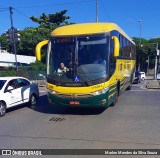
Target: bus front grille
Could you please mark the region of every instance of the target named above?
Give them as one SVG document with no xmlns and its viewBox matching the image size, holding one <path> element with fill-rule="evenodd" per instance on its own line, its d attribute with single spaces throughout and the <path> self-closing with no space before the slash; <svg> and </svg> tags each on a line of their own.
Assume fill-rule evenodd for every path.
<svg viewBox="0 0 160 158">
<path fill-rule="evenodd" d="M 90 98 L 94 96 L 90 94 L 66 94 L 58 93 L 53 94 L 58 97 L 65 98 Z"/>
</svg>

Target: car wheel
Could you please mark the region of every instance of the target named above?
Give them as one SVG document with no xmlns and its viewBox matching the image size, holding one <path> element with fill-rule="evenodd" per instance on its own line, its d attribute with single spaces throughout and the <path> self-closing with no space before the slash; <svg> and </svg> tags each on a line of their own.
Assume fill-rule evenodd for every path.
<svg viewBox="0 0 160 158">
<path fill-rule="evenodd" d="M 37 99 L 35 95 L 33 93 L 30 98 L 29 105 L 30 106 L 35 106 L 37 103 Z"/>
<path fill-rule="evenodd" d="M 0 117 L 4 116 L 6 113 L 6 105 L 2 102 L 0 102 Z"/>
</svg>

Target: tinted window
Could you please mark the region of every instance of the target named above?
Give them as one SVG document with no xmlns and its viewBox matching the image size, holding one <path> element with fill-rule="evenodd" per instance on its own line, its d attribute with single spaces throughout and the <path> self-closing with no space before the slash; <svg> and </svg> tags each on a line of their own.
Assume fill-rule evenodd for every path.
<svg viewBox="0 0 160 158">
<path fill-rule="evenodd" d="M 9 82 L 6 87 L 7 90 L 10 85 L 13 89 L 15 89 L 17 88 L 17 83 L 15 79 L 10 81 Z"/>
<path fill-rule="evenodd" d="M 109 43 L 109 39 L 108 35 L 104 34 L 101 34 L 97 35 L 91 35 L 69 38 L 68 37 L 62 38 L 52 38 L 51 42 L 52 42 L 48 50 L 48 66 L 47 71 L 48 77 L 52 79 L 55 84 L 62 85 L 66 85 L 67 87 L 67 83 L 73 83 L 77 82 L 84 83 L 84 84 L 89 82 L 87 81 L 92 81 L 99 80 L 103 78 L 107 78 L 108 72 L 108 65 L 109 47 L 108 49 Z M 75 76 L 79 77 L 78 81 L 76 80 Z"/>
<path fill-rule="evenodd" d="M 0 91 L 4 85 L 6 81 L 7 80 L 0 80 Z"/>
<path fill-rule="evenodd" d="M 24 79 L 17 79 L 18 85 L 18 87 L 22 87 L 30 85 L 30 82 Z"/>
</svg>

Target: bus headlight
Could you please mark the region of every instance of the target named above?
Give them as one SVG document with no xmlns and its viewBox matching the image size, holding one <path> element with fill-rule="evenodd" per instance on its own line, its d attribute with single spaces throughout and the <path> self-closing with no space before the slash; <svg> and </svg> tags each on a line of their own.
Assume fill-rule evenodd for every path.
<svg viewBox="0 0 160 158">
<path fill-rule="evenodd" d="M 109 87 L 105 88 L 101 90 L 91 93 L 94 97 L 95 96 L 102 94 L 105 94 L 109 89 Z"/>
</svg>

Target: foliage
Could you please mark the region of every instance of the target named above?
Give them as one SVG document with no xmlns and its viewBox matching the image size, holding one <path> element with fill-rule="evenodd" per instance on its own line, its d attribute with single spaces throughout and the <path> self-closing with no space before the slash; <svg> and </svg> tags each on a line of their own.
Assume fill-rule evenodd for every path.
<svg viewBox="0 0 160 158">
<path fill-rule="evenodd" d="M 30 17 L 32 21 L 38 23 L 41 27 L 51 29 L 55 29 L 56 27 L 69 24 L 67 21 L 68 20 L 71 18 L 69 16 L 65 16 L 65 15 L 67 12 L 67 10 L 63 10 L 59 12 L 57 12 L 54 14 L 48 14 L 48 17 L 45 13 L 41 13 L 43 14 L 38 18 L 34 17 L 35 16 Z"/>
<path fill-rule="evenodd" d="M 27 67 L 27 69 L 23 67 L 18 67 L 18 71 L 15 70 L 17 69 L 13 67 L 9 67 L 5 68 L 0 67 L 0 77 L 13 76 L 21 76 L 32 80 L 43 79 L 44 79 L 42 75 L 42 77 L 38 75 L 41 74 L 45 75 L 46 69 L 46 65 L 41 62 L 37 61 L 37 62 L 31 64 L 31 68 L 28 69 Z"/>
<path fill-rule="evenodd" d="M 135 37 L 132 39 L 134 40 L 136 44 L 137 60 L 137 69 L 139 65 L 139 63 L 141 68 L 144 72 L 145 71 L 148 65 L 148 57 L 149 59 L 149 67 L 152 68 L 154 67 L 155 63 L 156 47 L 156 43 L 159 43 L 159 47 L 160 45 L 160 38 L 156 38 L 147 40 L 142 38 L 141 41 L 141 45 L 140 43 L 140 39 Z"/>
<path fill-rule="evenodd" d="M 33 17 L 35 16 L 30 17 L 31 20 L 39 25 L 39 26 L 34 28 L 32 27 L 25 28 L 24 30 L 20 31 L 20 39 L 21 39 L 19 43 L 17 43 L 17 54 L 24 55 L 35 56 L 35 48 L 37 44 L 38 43 L 49 38 L 52 31 L 56 28 L 60 26 L 71 24 L 74 24 L 67 21 L 71 18 L 68 16 L 66 16 L 67 10 L 62 10 L 62 11 L 51 14 L 45 15 L 47 14 L 43 13 L 38 17 Z M 136 44 L 137 60 L 137 68 L 140 63 L 142 69 L 144 69 L 148 63 L 147 64 L 148 55 L 150 59 L 149 62 L 150 67 L 154 67 L 154 62 L 156 50 L 156 47 L 154 43 L 158 42 L 160 47 L 160 38 L 149 39 L 149 40 L 143 38 L 139 38 L 133 37 L 133 41 L 134 40 Z M 0 42 L 2 46 L 6 48 L 9 52 L 13 52 L 12 48 L 14 48 L 7 42 L 7 38 L 5 34 L 0 35 Z M 35 64 L 30 64 L 32 65 L 32 69 L 36 70 L 45 69 L 45 65 L 41 63 L 36 62 Z M 46 47 L 42 48 L 42 62 L 45 63 L 46 59 Z M 12 72 L 8 72 L 6 73 L 10 73 Z M 8 70 L 11 71 L 13 70 Z"/>
<path fill-rule="evenodd" d="M 36 63 L 31 63 L 31 66 L 32 70 L 36 71 L 41 70 L 46 70 L 46 65 L 39 61 L 34 62 Z"/>
<path fill-rule="evenodd" d="M 7 50 L 9 47 L 9 46 L 7 42 L 7 38 L 5 33 L 4 33 L 0 36 L 0 40 L 1 46 L 6 48 Z"/>
<path fill-rule="evenodd" d="M 37 28 L 27 28 L 23 31 L 20 32 L 21 38 L 21 40 L 18 45 L 17 50 L 18 54 L 23 55 L 35 56 L 35 48 L 38 42 L 42 41 L 49 38 L 50 32 L 50 30 L 48 29 L 43 28 L 39 27 L 35 27 Z"/>
<path fill-rule="evenodd" d="M 11 76 L 16 76 L 16 71 L 15 70 L 11 70 L 9 71 L 1 71 L 0 73 L 0 77 L 5 77 L 8 76 L 6 77 Z"/>
</svg>

